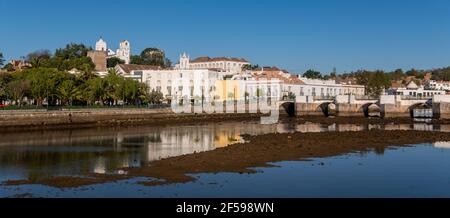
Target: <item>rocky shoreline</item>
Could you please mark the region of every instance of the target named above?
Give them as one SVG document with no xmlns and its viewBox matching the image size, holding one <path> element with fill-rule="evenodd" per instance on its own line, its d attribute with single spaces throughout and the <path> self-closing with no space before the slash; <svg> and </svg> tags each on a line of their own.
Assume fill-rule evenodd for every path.
<svg viewBox="0 0 450 218">
<path fill-rule="evenodd" d="M 271 167 L 273 162 L 288 161 L 294 161 L 335 156 L 358 152 L 374 151 L 381 154 L 387 149 L 424 143 L 431 143 L 441 141 L 450 141 L 450 134 L 441 132 L 407 131 L 396 131 L 370 130 L 372 131 L 350 132 L 300 133 L 278 134 L 269 134 L 256 136 L 244 135 L 245 143 L 236 144 L 210 151 L 179 156 L 155 161 L 144 167 L 117 169 L 126 173 L 122 175 L 89 174 L 82 177 L 52 177 L 36 181 L 28 180 L 14 180 L 6 181 L 3 185 L 41 184 L 53 187 L 64 188 L 76 187 L 109 182 L 136 177 L 157 178 L 141 184 L 148 186 L 190 182 L 196 180 L 189 174 L 226 172 L 241 173 L 255 173 L 254 167 Z"/>
</svg>

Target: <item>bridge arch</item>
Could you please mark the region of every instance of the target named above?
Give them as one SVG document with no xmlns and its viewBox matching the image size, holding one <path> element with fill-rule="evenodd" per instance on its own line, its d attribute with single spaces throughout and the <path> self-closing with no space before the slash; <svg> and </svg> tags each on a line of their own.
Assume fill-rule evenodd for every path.
<svg viewBox="0 0 450 218">
<path fill-rule="evenodd" d="M 296 116 L 296 110 L 295 103 L 293 102 L 285 102 L 280 105 L 280 111 L 283 111 L 287 113 L 289 117 L 293 117 Z"/>
<path fill-rule="evenodd" d="M 332 102 L 326 102 L 321 104 L 320 104 L 316 110 L 316 111 L 320 111 L 327 117 L 332 116 L 336 116 L 336 104 L 335 104 Z"/>
<path fill-rule="evenodd" d="M 432 105 L 430 101 L 428 101 L 424 103 L 418 103 L 411 105 L 408 109 L 411 118 L 414 118 L 414 110 L 417 109 L 431 109 L 432 107 Z"/>
<path fill-rule="evenodd" d="M 360 109 L 364 114 L 364 116 L 368 118 L 369 117 L 381 117 L 381 111 L 380 106 L 375 103 L 367 103 L 363 105 L 362 105 Z"/>
</svg>

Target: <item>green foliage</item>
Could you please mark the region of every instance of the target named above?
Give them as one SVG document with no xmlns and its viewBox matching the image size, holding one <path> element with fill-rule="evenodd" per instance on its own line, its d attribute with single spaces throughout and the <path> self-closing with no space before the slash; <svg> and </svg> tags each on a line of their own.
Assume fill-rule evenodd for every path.
<svg viewBox="0 0 450 218">
<path fill-rule="evenodd" d="M 2 101 L 7 100 L 9 95 L 8 94 L 7 87 L 9 82 L 13 80 L 12 74 L 8 73 L 0 73 L 0 104 L 1 102 Z"/>
<path fill-rule="evenodd" d="M 366 86 L 367 90 L 367 94 L 371 96 L 375 96 L 377 97 L 381 95 L 383 93 L 384 89 L 389 88 L 391 84 L 388 75 L 386 74 L 382 71 L 376 71 L 376 72 L 369 74 L 369 77 L 368 82 Z"/>
<path fill-rule="evenodd" d="M 78 44 L 72 43 L 67 45 L 66 46 L 66 47 L 61 49 L 57 49 L 55 53 L 55 57 L 61 58 L 65 60 L 70 59 L 74 59 L 84 57 L 86 57 L 87 53 L 93 49 L 91 48 L 89 48 L 82 44 Z"/>
<path fill-rule="evenodd" d="M 57 49 L 54 56 L 51 55 L 50 51 L 46 50 L 39 50 L 31 53 L 27 55 L 27 61 L 31 64 L 33 68 L 55 68 L 61 71 L 68 71 L 74 69 L 87 72 L 95 70 L 95 66 L 91 59 L 87 56 L 87 52 L 93 49 L 91 49 L 82 44 L 68 44 L 65 48 Z"/>
<path fill-rule="evenodd" d="M 434 80 L 441 81 L 450 81 L 450 67 L 445 67 L 447 68 L 436 69 L 431 71 L 432 75 L 432 79 Z"/>
<path fill-rule="evenodd" d="M 242 66 L 242 70 L 257 70 L 261 68 L 259 65 L 255 65 L 247 64 Z"/>
<path fill-rule="evenodd" d="M 310 79 L 322 79 L 322 76 L 320 72 L 310 69 L 311 70 L 306 71 L 303 75 L 303 77 Z"/>
<path fill-rule="evenodd" d="M 42 106 L 46 101 L 50 106 L 79 105 L 119 105 L 121 101 L 124 104 L 134 104 L 138 105 L 142 103 L 155 102 L 160 103 L 163 99 L 160 95 L 150 94 L 147 86 L 134 80 L 125 78 L 119 75 L 115 69 L 110 69 L 108 74 L 105 78 L 101 78 L 93 72 L 94 66 L 91 59 L 85 55 L 92 49 L 80 44 L 69 44 L 65 48 L 56 50 L 55 55 L 53 55 L 47 50 L 41 50 L 33 52 L 27 55 L 26 60 L 33 66 L 29 69 L 26 69 L 10 73 L 6 72 L 0 74 L 0 99 L 1 103 L 7 100 L 15 102 L 20 107 L 27 96 L 27 103 L 38 106 Z M 78 69 L 81 73 L 75 76 L 67 72 L 73 69 Z M 110 64 L 117 63 L 124 63 L 119 59 L 109 60 Z M 151 96 L 152 100 L 148 100 Z"/>
<path fill-rule="evenodd" d="M 27 80 L 14 80 L 7 84 L 7 89 L 6 89 L 8 94 L 13 101 L 16 101 L 19 106 L 22 105 L 22 100 L 29 90 L 30 86 L 30 82 Z"/>
<path fill-rule="evenodd" d="M 107 66 L 108 68 L 112 68 L 119 64 L 125 64 L 125 60 L 124 62 L 122 59 L 115 57 L 111 57 L 113 58 L 108 58 L 107 61 Z"/>
<path fill-rule="evenodd" d="M 163 94 L 163 93 L 159 91 L 155 91 L 153 90 L 149 93 L 148 97 L 148 101 L 153 104 L 161 104 L 163 99 L 164 99 Z"/>
<path fill-rule="evenodd" d="M 15 70 L 14 66 L 10 63 L 6 64 L 3 68 L 5 70 L 9 72 L 14 71 Z"/>
<path fill-rule="evenodd" d="M 167 68 L 171 66 L 172 65 L 171 61 L 167 58 L 165 57 L 165 53 L 161 49 L 155 48 L 147 48 L 142 51 L 140 55 L 137 55 L 131 56 L 130 61 L 131 64 L 147 65 L 151 65 L 164 67 Z"/>
<path fill-rule="evenodd" d="M 3 54 L 4 53 L 0 52 L 0 66 L 3 66 L 5 60 L 4 59 Z"/>
<path fill-rule="evenodd" d="M 424 78 L 425 72 L 423 71 L 419 71 L 415 69 L 412 69 L 408 71 L 405 74 L 408 76 L 413 76 L 417 78 L 422 79 Z"/>
</svg>

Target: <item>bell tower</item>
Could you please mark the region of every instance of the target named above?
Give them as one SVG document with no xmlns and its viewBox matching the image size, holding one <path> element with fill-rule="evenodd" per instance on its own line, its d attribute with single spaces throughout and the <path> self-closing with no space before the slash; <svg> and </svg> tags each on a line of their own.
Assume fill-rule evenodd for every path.
<svg viewBox="0 0 450 218">
<path fill-rule="evenodd" d="M 187 54 L 186 56 L 186 53 L 183 53 L 183 55 L 180 55 L 180 62 L 179 60 L 180 65 L 180 69 L 181 69 L 185 70 L 190 68 L 190 58 Z"/>
<path fill-rule="evenodd" d="M 99 51 L 107 51 L 107 44 L 102 38 L 101 36 L 100 38 L 96 43 L 96 49 L 94 50 Z"/>
<path fill-rule="evenodd" d="M 131 63 L 130 62 L 131 54 L 131 47 L 129 41 L 125 40 L 120 43 L 120 44 L 116 54 L 118 58 L 122 59 L 127 64 Z"/>
</svg>

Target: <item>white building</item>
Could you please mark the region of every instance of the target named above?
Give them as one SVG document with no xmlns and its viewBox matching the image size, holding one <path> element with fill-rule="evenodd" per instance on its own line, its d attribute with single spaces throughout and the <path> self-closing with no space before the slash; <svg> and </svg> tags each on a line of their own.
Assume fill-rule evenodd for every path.
<svg viewBox="0 0 450 218">
<path fill-rule="evenodd" d="M 338 95 L 358 95 L 360 96 L 365 95 L 365 87 L 360 85 L 354 85 L 342 84 L 338 83 L 334 80 L 328 80 L 310 79 L 299 76 L 293 75 L 286 71 L 280 70 L 277 68 L 264 68 L 258 71 L 253 71 L 252 74 L 260 78 L 274 79 L 275 78 L 282 80 L 282 95 L 287 97 L 290 93 L 296 96 L 315 96 L 330 97 L 334 97 Z"/>
<path fill-rule="evenodd" d="M 422 86 L 418 86 L 414 81 L 411 81 L 406 87 L 394 88 L 388 89 L 387 92 L 388 95 L 399 95 L 403 96 L 420 97 L 431 97 L 435 95 L 445 95 L 447 91 L 439 90 L 430 90 L 426 89 Z"/>
<path fill-rule="evenodd" d="M 116 57 L 124 61 L 126 65 L 130 63 L 131 55 L 131 49 L 130 42 L 126 40 L 120 42 L 119 47 L 115 52 L 111 49 L 107 47 L 107 43 L 101 38 L 96 42 L 96 51 L 106 51 L 108 55 L 108 58 L 115 57 Z"/>
<path fill-rule="evenodd" d="M 98 51 L 107 51 L 107 44 L 101 37 L 96 43 L 95 50 Z"/>
<path fill-rule="evenodd" d="M 215 84 L 217 80 L 223 80 L 218 71 L 206 69 L 163 69 L 159 67 L 144 65 L 131 65 L 121 64 L 116 66 L 116 70 L 125 77 L 134 79 L 147 84 L 150 90 L 159 91 L 168 99 L 177 99 L 186 98 L 190 99 L 203 98 L 207 99 L 214 98 Z"/>
<path fill-rule="evenodd" d="M 434 90 L 439 90 L 449 92 L 450 90 L 450 82 L 446 81 L 442 81 L 428 80 L 425 85 L 425 89 Z"/>
<path fill-rule="evenodd" d="M 242 58 L 237 58 L 219 57 L 215 58 L 205 57 L 200 57 L 190 61 L 190 57 L 185 53 L 180 56 L 179 64 L 176 64 L 175 69 L 185 70 L 190 69 L 188 70 L 199 69 L 213 69 L 222 72 L 228 73 L 232 75 L 242 72 L 242 66 L 251 64 L 246 60 Z"/>
</svg>

